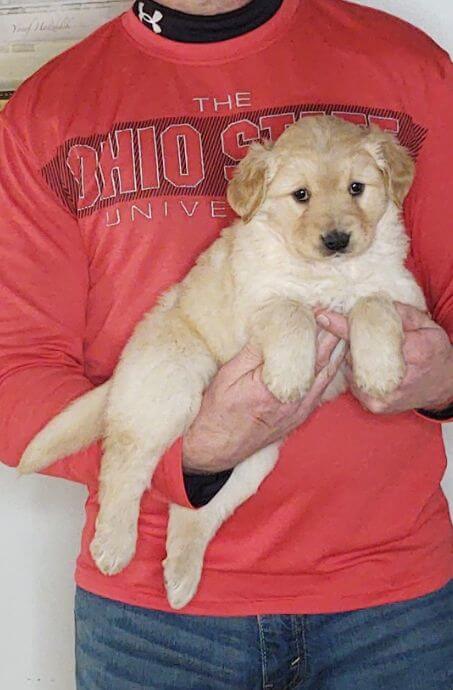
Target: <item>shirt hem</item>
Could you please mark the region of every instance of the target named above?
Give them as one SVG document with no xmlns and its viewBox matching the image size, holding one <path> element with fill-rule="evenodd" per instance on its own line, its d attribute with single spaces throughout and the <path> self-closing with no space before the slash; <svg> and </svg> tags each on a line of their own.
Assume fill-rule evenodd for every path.
<svg viewBox="0 0 453 690">
<path fill-rule="evenodd" d="M 225 598 L 220 601 L 193 602 L 177 613 L 191 615 L 229 617 L 234 616 L 300 614 L 333 614 L 406 601 L 430 594 L 446 585 L 453 577 L 453 572 L 413 582 L 403 587 L 374 593 L 342 595 L 338 593 L 330 597 L 324 594 L 316 595 L 304 595 L 293 597 L 278 597 L 264 600 L 256 599 L 244 601 L 232 601 Z M 126 592 L 122 589 L 89 574 L 78 571 L 76 575 L 76 585 L 92 594 L 129 605 L 169 612 L 173 611 L 165 599 L 152 593 Z"/>
</svg>

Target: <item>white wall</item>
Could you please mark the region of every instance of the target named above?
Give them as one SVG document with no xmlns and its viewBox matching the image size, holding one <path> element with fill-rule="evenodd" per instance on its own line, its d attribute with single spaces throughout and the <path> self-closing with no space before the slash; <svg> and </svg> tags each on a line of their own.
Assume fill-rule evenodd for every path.
<svg viewBox="0 0 453 690">
<path fill-rule="evenodd" d="M 73 590 L 72 575 L 78 548 L 83 516 L 84 489 L 68 482 L 40 477 L 18 478 L 13 471 L 0 466 L 0 552 L 3 556 L 0 563 L 0 689 L 9 690 L 74 690 L 73 671 L 73 623 L 72 604 Z M 397 14 L 424 29 L 453 54 L 453 3 L 449 0 L 361 0 L 361 4 L 372 6 Z M 450 458 L 449 472 L 444 481 L 444 487 L 449 496 L 453 509 L 453 423 L 445 431 Z"/>
</svg>

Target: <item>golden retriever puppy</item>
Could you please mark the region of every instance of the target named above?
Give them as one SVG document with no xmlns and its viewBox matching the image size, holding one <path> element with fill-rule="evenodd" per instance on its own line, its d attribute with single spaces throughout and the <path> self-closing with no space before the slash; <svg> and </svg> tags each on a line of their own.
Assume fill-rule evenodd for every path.
<svg viewBox="0 0 453 690">
<path fill-rule="evenodd" d="M 171 288 L 137 326 L 110 380 L 70 404 L 33 438 L 20 461 L 20 472 L 33 472 L 102 438 L 104 451 L 100 480 L 100 508 L 91 553 L 102 573 L 115 575 L 134 557 L 141 497 L 151 481 L 155 467 L 166 448 L 185 432 L 199 411 L 203 392 L 221 365 L 231 359 L 250 339 L 261 348 L 264 361 L 263 378 L 270 391 L 282 402 L 303 397 L 314 380 L 316 344 L 315 306 L 329 307 L 349 316 L 354 377 L 358 386 L 377 397 L 397 388 L 406 371 L 402 353 L 403 328 L 393 303 L 394 299 L 424 309 L 424 296 L 404 264 L 409 243 L 399 212 L 413 178 L 414 166 L 410 157 L 391 135 L 376 127 L 366 129 L 332 117 L 318 116 L 303 119 L 288 128 L 274 144 L 253 144 L 229 185 L 227 200 L 241 218 L 221 234 L 181 282 Z M 272 444 L 238 465 L 221 491 L 204 507 L 195 511 L 171 504 L 164 571 L 169 602 L 176 610 L 188 604 L 198 588 L 206 548 L 223 521 L 255 492 L 277 462 L 279 444 Z M 323 398 L 330 399 L 345 390 L 344 374 L 340 371 Z"/>
</svg>

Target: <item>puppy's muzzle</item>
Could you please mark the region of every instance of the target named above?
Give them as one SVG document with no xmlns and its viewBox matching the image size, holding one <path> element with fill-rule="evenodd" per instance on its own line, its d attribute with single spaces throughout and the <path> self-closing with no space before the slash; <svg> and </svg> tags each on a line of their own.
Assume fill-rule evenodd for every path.
<svg viewBox="0 0 453 690">
<path fill-rule="evenodd" d="M 330 252 L 344 252 L 349 244 L 350 239 L 350 235 L 349 233 L 338 231 L 336 229 L 326 234 L 321 236 L 322 241 L 326 249 Z"/>
</svg>

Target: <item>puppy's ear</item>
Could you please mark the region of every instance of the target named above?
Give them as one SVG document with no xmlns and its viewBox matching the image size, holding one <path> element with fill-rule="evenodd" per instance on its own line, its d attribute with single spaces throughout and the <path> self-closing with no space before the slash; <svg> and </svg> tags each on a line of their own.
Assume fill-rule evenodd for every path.
<svg viewBox="0 0 453 690">
<path fill-rule="evenodd" d="M 376 125 L 372 125 L 370 133 L 365 141 L 365 148 L 372 156 L 383 174 L 390 196 L 396 205 L 401 208 L 406 197 L 411 187 L 415 173 L 415 165 L 407 149 L 400 145 L 394 136 L 388 132 L 386 132 Z"/>
<path fill-rule="evenodd" d="M 246 224 L 254 216 L 263 203 L 270 180 L 270 152 L 272 145 L 269 141 L 264 144 L 253 143 L 244 159 L 239 163 L 227 188 L 227 198 L 231 207 L 242 219 Z"/>
</svg>

